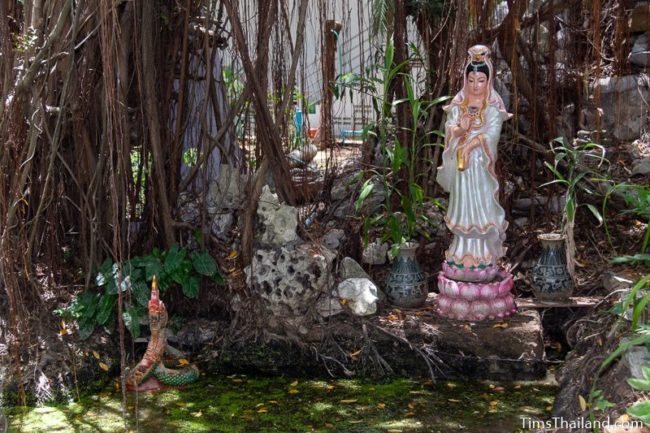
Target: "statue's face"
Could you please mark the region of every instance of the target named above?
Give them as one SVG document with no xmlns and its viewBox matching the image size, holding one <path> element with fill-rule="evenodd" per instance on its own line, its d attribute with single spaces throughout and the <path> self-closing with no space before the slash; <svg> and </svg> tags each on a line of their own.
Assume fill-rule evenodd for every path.
<svg viewBox="0 0 650 433">
<path fill-rule="evenodd" d="M 470 71 L 467 77 L 468 87 L 468 91 L 472 96 L 479 97 L 485 97 L 487 92 L 488 80 L 487 75 L 482 72 L 478 72 Z"/>
</svg>

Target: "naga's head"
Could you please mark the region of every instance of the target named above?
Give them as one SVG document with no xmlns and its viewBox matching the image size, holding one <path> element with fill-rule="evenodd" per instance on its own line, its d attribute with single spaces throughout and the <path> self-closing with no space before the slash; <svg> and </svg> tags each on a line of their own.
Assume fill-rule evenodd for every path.
<svg viewBox="0 0 650 433">
<path fill-rule="evenodd" d="M 150 327 L 151 331 L 157 331 L 166 327 L 168 318 L 165 304 L 160 300 L 156 277 L 154 274 L 152 282 L 151 297 L 148 304 L 148 308 Z"/>
</svg>

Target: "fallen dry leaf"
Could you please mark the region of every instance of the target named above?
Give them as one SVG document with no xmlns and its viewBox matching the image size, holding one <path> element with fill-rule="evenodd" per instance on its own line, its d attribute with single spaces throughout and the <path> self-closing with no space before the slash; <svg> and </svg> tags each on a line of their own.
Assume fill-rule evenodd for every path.
<svg viewBox="0 0 650 433">
<path fill-rule="evenodd" d="M 184 365 L 188 365 L 189 363 L 189 361 L 187 359 L 181 358 L 178 361 L 179 365 L 183 366 Z"/>
<path fill-rule="evenodd" d="M 375 406 L 379 409 L 383 409 L 381 410 L 385 409 L 386 405 L 383 403 L 379 403 Z"/>
<path fill-rule="evenodd" d="M 238 257 L 239 253 L 235 250 L 233 250 L 229 253 L 228 257 L 229 259 L 233 259 L 237 257 Z"/>
<path fill-rule="evenodd" d="M 194 417 L 201 417 L 203 415 L 201 410 L 197 412 L 193 412 L 190 414 Z"/>
<path fill-rule="evenodd" d="M 278 404 L 278 401 L 276 400 L 271 400 L 267 403 L 272 404 Z"/>
<path fill-rule="evenodd" d="M 294 395 L 300 393 L 300 391 L 296 389 L 291 389 L 287 392 L 291 395 Z"/>
<path fill-rule="evenodd" d="M 99 362 L 99 366 L 102 370 L 107 371 L 109 371 L 109 369 L 108 365 L 102 362 Z"/>
<path fill-rule="evenodd" d="M 578 397 L 581 410 L 584 411 L 585 411 L 587 407 L 587 403 L 583 396 L 581 395 L 578 396 Z"/>
<path fill-rule="evenodd" d="M 93 356 L 97 359 L 100 359 L 100 356 L 98 352 L 94 350 L 92 352 Z"/>
<path fill-rule="evenodd" d="M 446 386 L 449 388 L 456 388 L 457 386 L 458 385 L 452 382 L 447 382 Z"/>
<path fill-rule="evenodd" d="M 257 413 L 267 413 L 268 411 L 268 409 L 264 407 L 262 407 L 257 410 Z"/>
<path fill-rule="evenodd" d="M 361 350 L 359 350 L 355 352 L 350 354 L 350 357 L 355 358 L 363 351 Z"/>
<path fill-rule="evenodd" d="M 233 378 L 232 381 L 234 383 L 243 383 L 243 380 L 239 378 Z"/>
<path fill-rule="evenodd" d="M 508 324 L 504 322 L 500 322 L 493 325 L 493 328 L 499 328 L 503 329 L 508 328 Z"/>
<path fill-rule="evenodd" d="M 460 401 L 462 400 L 454 399 L 451 398 L 447 400 L 450 402 L 457 403 L 458 403 L 462 402 Z"/>
<path fill-rule="evenodd" d="M 296 387 L 297 386 L 299 382 L 297 380 L 293 382 L 289 385 L 292 387 Z"/>
<path fill-rule="evenodd" d="M 256 409 L 257 408 L 261 407 L 265 405 L 265 403 L 259 403 L 256 405 Z"/>
<path fill-rule="evenodd" d="M 340 400 L 340 403 L 343 404 L 350 404 L 355 403 L 359 400 L 355 399 L 343 399 L 345 400 Z"/>
</svg>

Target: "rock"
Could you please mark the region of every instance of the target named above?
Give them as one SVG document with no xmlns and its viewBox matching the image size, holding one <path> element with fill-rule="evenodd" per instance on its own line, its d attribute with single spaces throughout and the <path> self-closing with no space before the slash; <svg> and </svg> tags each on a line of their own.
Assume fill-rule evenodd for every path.
<svg viewBox="0 0 650 433">
<path fill-rule="evenodd" d="M 646 33 L 637 39 L 634 44 L 631 52 L 629 55 L 629 61 L 634 65 L 644 67 L 650 66 L 650 52 L 649 39 Z"/>
<path fill-rule="evenodd" d="M 289 153 L 288 158 L 292 167 L 303 167 L 309 164 L 313 160 L 316 155 L 318 151 L 317 147 L 313 144 L 307 144 L 294 150 Z"/>
<path fill-rule="evenodd" d="M 607 271 L 602 274 L 601 278 L 601 282 L 603 286 L 608 293 L 612 293 L 615 291 L 624 290 L 628 290 L 632 287 L 633 281 L 622 276 L 618 275 L 611 271 Z"/>
<path fill-rule="evenodd" d="M 329 295 L 326 295 L 319 298 L 316 304 L 316 309 L 322 317 L 328 317 L 336 315 L 343 312 L 343 308 L 340 303 L 338 299 Z"/>
<path fill-rule="evenodd" d="M 281 317 L 302 316 L 311 307 L 322 293 L 328 293 L 332 282 L 332 271 L 335 254 L 320 245 L 317 249 L 313 244 L 303 244 L 292 250 L 285 246 L 279 247 L 264 248 L 254 251 L 252 262 L 245 270 L 249 287 L 266 301 L 270 311 L 274 314 Z"/>
<path fill-rule="evenodd" d="M 642 372 L 642 367 L 648 366 L 648 361 L 650 361 L 650 353 L 646 347 L 642 346 L 633 346 L 626 351 L 622 357 L 623 362 L 629 370 L 632 377 L 638 379 L 645 379 L 645 378 Z"/>
<path fill-rule="evenodd" d="M 635 7 L 632 11 L 630 18 L 628 22 L 628 28 L 631 33 L 642 32 L 646 32 L 650 27 L 650 5 L 646 4 L 641 4 Z"/>
<path fill-rule="evenodd" d="M 207 203 L 208 207 L 215 206 L 222 209 L 238 209 L 244 204 L 245 196 L 246 176 L 239 172 L 238 168 L 232 166 L 227 164 L 222 164 L 219 171 L 219 175 L 216 181 L 210 182 L 207 199 Z"/>
<path fill-rule="evenodd" d="M 648 121 L 645 111 L 639 107 L 646 107 L 646 101 L 650 100 L 650 90 L 646 79 L 641 75 L 631 75 L 620 77 L 613 76 L 599 79 L 596 84 L 601 90 L 601 97 L 602 121 L 601 127 L 609 132 L 618 141 L 631 141 L 638 138 L 641 131 L 649 129 Z M 587 112 L 585 119 L 591 129 L 595 129 L 595 115 Z M 593 85 L 590 90 L 594 92 Z"/>
<path fill-rule="evenodd" d="M 272 193 L 267 185 L 265 186 L 260 197 L 257 213 L 259 223 L 258 238 L 262 244 L 277 245 L 283 245 L 300 240 L 297 233 L 298 219 L 298 210 L 291 206 L 280 204 L 277 195 Z"/>
<path fill-rule="evenodd" d="M 641 159 L 633 162 L 632 170 L 632 174 L 635 175 L 646 175 L 650 174 L 650 159 Z"/>
<path fill-rule="evenodd" d="M 378 290 L 375 284 L 367 278 L 349 278 L 340 283 L 337 290 L 339 298 L 348 300 L 347 305 L 354 314 L 360 316 L 370 315 L 376 313 L 377 309 L 376 303 L 378 299 Z"/>
<path fill-rule="evenodd" d="M 646 158 L 650 158 L 650 143 L 648 140 L 636 139 L 630 146 L 628 151 L 632 158 L 636 160 Z"/>
<path fill-rule="evenodd" d="M 528 223 L 528 218 L 526 217 L 520 217 L 513 220 L 514 224 L 521 228 L 525 227 Z"/>
<path fill-rule="evenodd" d="M 343 200 L 350 197 L 353 191 L 355 191 L 359 183 L 359 180 L 357 175 L 352 174 L 352 175 L 337 178 L 334 182 L 331 191 L 331 197 L 332 201 L 338 201 Z"/>
<path fill-rule="evenodd" d="M 206 319 L 194 319 L 183 323 L 182 327 L 176 332 L 168 336 L 168 341 L 179 349 L 184 350 L 190 349 L 194 351 L 199 349 L 206 345 L 216 341 L 220 336 L 216 329 L 212 326 L 212 322 Z"/>
<path fill-rule="evenodd" d="M 369 275 L 365 272 L 361 266 L 353 259 L 349 257 L 345 257 L 341 262 L 340 267 L 340 276 L 343 281 L 350 278 L 365 278 L 370 279 Z"/>
<path fill-rule="evenodd" d="M 228 240 L 230 232 L 234 219 L 232 213 L 218 213 L 212 216 L 211 229 L 212 233 L 219 239 L 224 240 Z"/>
<path fill-rule="evenodd" d="M 178 216 L 181 221 L 185 223 L 194 223 L 198 221 L 200 216 L 200 207 L 197 199 L 190 194 L 186 193 L 180 193 L 178 199 L 177 206 L 178 212 Z"/>
<path fill-rule="evenodd" d="M 323 236 L 322 241 L 324 245 L 328 248 L 332 250 L 337 250 L 341 244 L 341 240 L 345 237 L 345 232 L 341 229 L 332 229 Z"/>
<path fill-rule="evenodd" d="M 375 240 L 367 245 L 364 249 L 362 256 L 362 262 L 367 264 L 376 265 L 381 265 L 386 263 L 386 258 L 389 246 L 386 242 L 382 243 L 381 244 L 379 240 Z"/>
</svg>

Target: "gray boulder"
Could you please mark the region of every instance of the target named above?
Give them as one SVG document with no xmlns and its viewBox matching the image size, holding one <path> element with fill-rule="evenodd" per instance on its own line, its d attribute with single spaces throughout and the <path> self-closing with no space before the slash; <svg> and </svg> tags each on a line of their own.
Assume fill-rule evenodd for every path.
<svg viewBox="0 0 650 433">
<path fill-rule="evenodd" d="M 298 219 L 298 211 L 296 208 L 286 205 L 280 203 L 277 195 L 272 193 L 267 185 L 265 186 L 260 197 L 257 213 L 259 225 L 258 236 L 258 240 L 264 244 L 280 246 L 300 240 L 297 233 Z"/>
<path fill-rule="evenodd" d="M 346 304 L 355 315 L 362 316 L 370 315 L 376 313 L 377 308 L 376 304 L 378 299 L 378 290 L 375 284 L 367 278 L 349 278 L 340 283 L 337 290 L 339 298 L 347 300 Z"/>
</svg>

